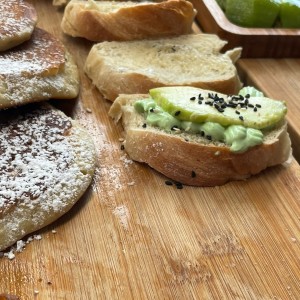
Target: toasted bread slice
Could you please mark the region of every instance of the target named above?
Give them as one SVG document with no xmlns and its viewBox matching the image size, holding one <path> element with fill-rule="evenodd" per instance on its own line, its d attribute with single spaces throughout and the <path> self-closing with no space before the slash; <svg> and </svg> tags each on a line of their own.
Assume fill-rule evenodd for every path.
<svg viewBox="0 0 300 300">
<path fill-rule="evenodd" d="M 6 0 L 1 2 L 0 9 L 0 51 L 4 51 L 11 48 L 16 46 L 22 43 L 30 38 L 33 31 L 37 22 L 37 14 L 35 9 L 32 4 L 29 3 L 22 0 Z"/>
<path fill-rule="evenodd" d="M 79 91 L 79 75 L 77 67 L 71 56 L 65 49 L 61 42 L 49 33 L 37 27 L 32 37 L 33 38 L 19 46 L 4 53 L 0 58 L 0 109 L 21 105 L 27 103 L 45 100 L 51 98 L 60 98 L 67 99 L 76 97 Z"/>
<path fill-rule="evenodd" d="M 190 34 L 177 37 L 152 40 L 133 41 L 125 42 L 105 42 L 94 45 L 91 50 L 87 58 L 85 65 L 85 72 L 106 99 L 113 101 L 120 94 L 148 93 L 151 88 L 165 86 L 173 86 L 184 85 L 199 87 L 229 94 L 234 94 L 240 89 L 241 85 L 234 62 L 240 57 L 241 49 L 237 48 L 229 51 L 224 54 L 220 53 L 221 48 L 227 43 L 215 35 L 203 34 Z"/>
<path fill-rule="evenodd" d="M 291 142 L 287 130 L 287 124 L 284 120 L 275 128 L 264 136 L 263 144 L 253 147 L 242 153 L 237 153 L 231 152 L 229 146 L 221 142 L 214 142 L 200 136 L 200 134 L 189 134 L 184 132 L 178 133 L 171 133 L 152 126 L 145 126 L 145 120 L 142 114 L 137 113 L 133 106 L 134 102 L 140 99 L 148 98 L 149 95 L 138 94 L 134 95 L 120 95 L 112 105 L 108 114 L 117 121 L 122 119 L 123 126 L 125 131 L 125 139 L 124 146 L 131 159 L 136 161 L 145 163 L 174 181 L 179 182 L 183 184 L 197 186 L 215 186 L 224 184 L 229 181 L 246 179 L 250 176 L 260 172 L 268 167 L 280 164 L 288 160 L 291 155 Z"/>
<path fill-rule="evenodd" d="M 45 226 L 54 221 L 67 212 L 72 207 L 85 191 L 91 182 L 96 162 L 94 145 L 88 133 L 75 121 L 71 119 L 58 110 L 50 106 L 41 106 L 31 104 L 20 109 L 12 109 L 0 112 L 0 151 L 1 155 L 0 166 L 0 252 L 24 236 Z"/>
<path fill-rule="evenodd" d="M 66 7 L 61 26 L 62 29 L 65 33 L 74 37 L 82 37 L 94 41 L 117 41 L 132 40 L 163 37 L 190 33 L 192 24 L 196 13 L 192 5 L 189 1 L 181 0 L 171 0 L 158 3 L 152 2 L 134 2 L 128 1 L 124 2 L 110 1 L 93 1 L 71 0 Z"/>
</svg>

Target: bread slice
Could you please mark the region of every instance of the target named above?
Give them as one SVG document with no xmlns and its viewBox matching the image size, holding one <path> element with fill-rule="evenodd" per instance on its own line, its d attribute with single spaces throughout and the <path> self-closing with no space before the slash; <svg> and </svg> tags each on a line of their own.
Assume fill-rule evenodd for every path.
<svg viewBox="0 0 300 300">
<path fill-rule="evenodd" d="M 79 89 L 79 73 L 76 65 L 71 55 L 65 49 L 61 42 L 49 33 L 39 28 L 36 28 L 31 39 L 21 45 L 3 53 L 0 57 L 0 109 L 23 105 L 23 104 L 45 100 L 52 98 L 60 98 L 65 99 L 74 98 L 78 95 Z"/>
<path fill-rule="evenodd" d="M 0 164 L 0 252 L 26 235 L 51 223 L 67 212 L 80 198 L 91 182 L 95 167 L 96 159 L 94 145 L 90 136 L 77 122 L 69 118 L 65 114 L 49 105 L 45 106 L 38 106 L 34 104 L 17 109 L 12 109 L 0 112 L 0 151 L 1 155 Z"/>
<path fill-rule="evenodd" d="M 87 58 L 85 65 L 85 72 L 106 99 L 113 101 L 120 94 L 126 94 L 147 93 L 152 88 L 156 87 L 185 85 L 199 87 L 229 94 L 234 94 L 241 88 L 241 84 L 237 72 L 235 65 L 236 60 L 240 57 L 241 49 L 236 48 L 221 55 L 220 51 L 226 42 L 219 39 L 216 35 L 204 34 L 190 34 L 177 37 L 164 39 L 122 42 L 105 42 L 94 45 L 91 50 Z"/>
<path fill-rule="evenodd" d="M 124 2 L 110 1 L 93 1 L 71 0 L 65 8 L 63 19 L 61 25 L 63 32 L 74 37 L 82 37 L 92 41 L 100 42 L 101 41 L 118 41 L 142 39 L 184 34 L 191 32 L 191 28 L 196 12 L 189 1 L 181 0 L 169 0 L 158 3 L 152 2 L 134 2 L 128 1 Z"/>
<path fill-rule="evenodd" d="M 196 134 L 180 133 L 169 133 L 158 128 L 150 126 L 145 126 L 145 120 L 143 116 L 135 111 L 133 105 L 136 100 L 150 97 L 149 95 L 141 94 L 134 95 L 120 95 L 112 105 L 108 114 L 117 121 L 122 119 L 125 135 L 124 147 L 130 158 L 136 161 L 145 163 L 174 181 L 179 182 L 183 184 L 197 186 L 218 186 L 232 180 L 242 180 L 260 172 L 268 167 L 283 163 L 288 160 L 291 154 L 291 144 L 289 136 L 287 132 L 287 125 L 285 121 L 276 128 L 265 135 L 263 144 L 253 147 L 242 153 L 235 153 L 231 152 L 228 146 L 220 142 L 213 142 Z"/>
<path fill-rule="evenodd" d="M 0 51 L 4 51 L 11 48 L 16 46 L 22 43 L 30 38 L 33 31 L 37 22 L 37 14 L 35 9 L 32 4 L 29 3 L 22 0 L 6 0 L 1 2 L 0 9 Z"/>
</svg>

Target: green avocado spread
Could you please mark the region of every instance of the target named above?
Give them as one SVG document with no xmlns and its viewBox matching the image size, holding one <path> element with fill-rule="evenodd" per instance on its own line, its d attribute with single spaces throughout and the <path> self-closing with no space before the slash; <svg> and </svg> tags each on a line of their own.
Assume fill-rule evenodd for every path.
<svg viewBox="0 0 300 300">
<path fill-rule="evenodd" d="M 133 106 L 137 112 L 143 114 L 147 125 L 153 126 L 171 132 L 185 132 L 193 134 L 198 134 L 210 140 L 215 141 L 222 142 L 229 146 L 232 152 L 240 153 L 245 151 L 250 148 L 263 143 L 264 134 L 263 133 L 263 129 L 253 128 L 249 126 L 245 126 L 236 122 L 229 123 L 222 120 L 221 124 L 215 121 L 219 119 L 215 116 L 212 118 L 206 116 L 201 122 L 192 120 L 187 117 L 180 119 L 179 117 L 182 110 L 178 109 L 178 105 L 176 102 L 176 110 L 172 105 L 172 109 L 168 104 L 167 110 L 157 103 L 159 97 L 153 98 L 150 97 L 145 99 L 136 101 Z M 262 98 L 262 94 L 253 88 L 244 89 L 243 88 L 240 93 L 241 97 L 246 96 L 248 100 L 250 96 L 247 91 L 256 96 L 258 95 Z M 233 107 L 240 120 L 240 111 L 237 107 Z M 190 108 L 190 116 L 196 114 L 194 110 Z M 274 124 L 269 123 L 265 128 L 272 128 Z M 194 102 L 193 97 L 190 97 L 189 100 Z M 206 101 L 208 99 L 204 98 L 200 102 Z M 167 99 L 174 104 L 173 100 Z M 223 112 L 219 109 L 218 114 Z M 165 88 L 160 88 L 165 92 Z M 252 105 L 248 108 L 252 109 Z M 282 114 L 284 117 L 285 111 Z M 172 92 L 170 97 L 172 98 Z M 199 95 L 198 98 L 202 98 Z"/>
</svg>

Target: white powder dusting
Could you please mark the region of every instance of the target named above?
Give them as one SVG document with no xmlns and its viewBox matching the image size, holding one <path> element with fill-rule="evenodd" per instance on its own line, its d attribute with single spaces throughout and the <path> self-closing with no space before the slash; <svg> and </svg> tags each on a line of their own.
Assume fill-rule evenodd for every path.
<svg viewBox="0 0 300 300">
<path fill-rule="evenodd" d="M 0 185 L 0 249 L 13 243 L 18 238 L 27 234 L 26 230 L 38 229 L 43 227 L 45 221 L 62 215 L 67 207 L 77 200 L 76 196 L 83 187 L 87 187 L 91 180 L 92 175 L 88 172 L 93 169 L 93 152 L 84 139 L 79 140 L 76 131 L 80 129 L 73 127 L 70 119 L 58 111 L 44 107 L 15 117 L 4 123 L 5 113 L 11 118 L 11 113 L 4 112 L 1 115 L 3 123 L 0 123 L 0 174 L 1 178 Z"/>
<path fill-rule="evenodd" d="M 49 33 L 41 29 L 36 29 L 29 41 L 24 43 L 20 46 L 0 55 L 0 73 L 3 77 L 9 75 L 16 76 L 20 75 L 25 76 L 41 75 L 45 72 L 58 69 L 65 64 L 65 52 L 62 43 Z"/>
<path fill-rule="evenodd" d="M 127 209 L 126 205 L 122 205 L 115 207 L 115 209 L 113 210 L 113 214 L 117 216 L 119 220 L 121 225 L 127 230 L 128 230 L 128 221 L 130 216 L 128 208 Z"/>
<path fill-rule="evenodd" d="M 34 236 L 29 236 L 26 241 L 20 240 L 19 240 L 6 252 L 0 252 L 0 257 L 5 257 L 9 259 L 10 260 L 14 259 L 16 257 L 15 253 L 21 253 L 25 249 L 26 245 L 30 243 L 35 240 L 41 240 L 43 236 L 39 235 L 32 235 Z"/>
<path fill-rule="evenodd" d="M 32 31 L 35 24 L 35 18 L 28 14 L 28 10 L 31 9 L 31 4 L 27 3 L 22 0 L 7 0 L 1 1 L 0 16 L 0 40 L 8 36 L 9 37 L 15 34 L 19 34 L 25 32 Z"/>
</svg>

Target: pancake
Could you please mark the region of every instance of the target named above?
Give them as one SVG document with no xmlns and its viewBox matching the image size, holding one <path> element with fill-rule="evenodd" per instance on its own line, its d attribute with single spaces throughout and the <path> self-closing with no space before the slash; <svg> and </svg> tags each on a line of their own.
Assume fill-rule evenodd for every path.
<svg viewBox="0 0 300 300">
<path fill-rule="evenodd" d="M 95 151 L 93 143 L 87 132 L 75 121 L 68 117 L 63 113 L 49 105 L 40 106 L 36 104 L 17 109 L 12 109 L 0 112 L 0 226 L 0 251 L 5 249 L 26 235 L 35 231 L 51 223 L 67 212 L 79 199 L 86 190 L 91 182 L 95 167 Z"/>
<path fill-rule="evenodd" d="M 30 40 L 17 47 L 3 53 L 0 57 L 0 109 L 12 107 L 53 98 L 71 99 L 77 97 L 79 90 L 79 76 L 78 69 L 72 57 L 65 49 L 62 43 L 54 36 L 40 28 L 36 28 Z"/>
<path fill-rule="evenodd" d="M 37 14 L 35 8 L 29 3 L 22 0 L 6 0 L 1 2 L 0 11 L 0 51 L 4 51 L 20 44 L 27 40 L 29 40 L 37 22 Z"/>
</svg>

